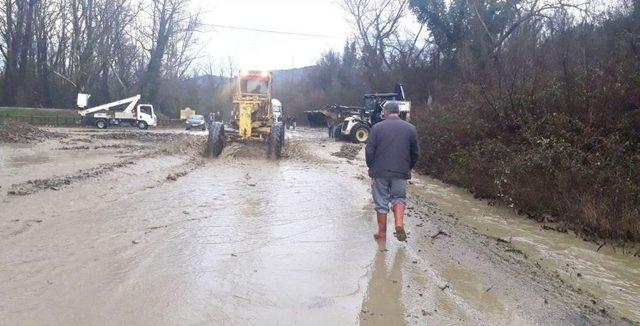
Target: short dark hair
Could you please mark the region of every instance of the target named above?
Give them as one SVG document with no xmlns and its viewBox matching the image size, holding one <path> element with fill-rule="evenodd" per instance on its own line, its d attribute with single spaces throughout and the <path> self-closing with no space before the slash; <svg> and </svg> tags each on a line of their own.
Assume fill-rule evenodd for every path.
<svg viewBox="0 0 640 326">
<path fill-rule="evenodd" d="M 384 110 L 389 113 L 399 113 L 400 111 L 398 104 L 394 102 L 389 102 L 384 105 Z"/>
</svg>

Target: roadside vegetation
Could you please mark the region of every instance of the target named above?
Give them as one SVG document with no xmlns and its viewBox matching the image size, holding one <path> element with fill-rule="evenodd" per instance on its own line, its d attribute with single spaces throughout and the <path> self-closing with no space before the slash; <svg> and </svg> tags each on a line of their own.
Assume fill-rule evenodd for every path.
<svg viewBox="0 0 640 326">
<path fill-rule="evenodd" d="M 344 93 L 341 104 L 359 104 L 363 92 L 387 91 L 396 82 L 403 82 L 413 105 L 413 121 L 418 125 L 423 153 L 419 166 L 420 170 L 450 183 L 468 188 L 478 197 L 498 200 L 539 221 L 559 222 L 584 235 L 631 241 L 640 241 L 640 1 L 593 2 L 578 5 L 557 1 L 509 1 L 425 0 L 400 1 L 388 0 L 344 0 L 342 4 L 351 17 L 356 35 L 353 45 L 347 44 L 342 55 L 328 51 L 319 62 L 316 72 L 294 86 L 304 91 L 297 94 L 336 93 L 330 89 L 346 90 L 351 85 L 366 85 L 359 93 Z M 413 18 L 422 24 L 420 28 L 406 29 L 402 23 Z"/>
<path fill-rule="evenodd" d="M 596 16 L 585 8 L 568 6 L 519 12 L 507 1 L 483 7 L 465 6 L 463 1 L 453 1 L 450 6 L 433 6 L 434 1 L 414 1 L 414 10 L 436 35 L 439 60 L 428 65 L 437 73 L 446 72 L 445 76 L 431 81 L 435 101 L 419 117 L 423 155 L 419 168 L 451 183 L 467 187 L 480 197 L 498 198 L 537 220 L 561 220 L 580 233 L 633 241 L 640 240 L 640 51 L 640 12 L 638 3 Z M 532 18 L 520 23 L 527 14 Z"/>
</svg>

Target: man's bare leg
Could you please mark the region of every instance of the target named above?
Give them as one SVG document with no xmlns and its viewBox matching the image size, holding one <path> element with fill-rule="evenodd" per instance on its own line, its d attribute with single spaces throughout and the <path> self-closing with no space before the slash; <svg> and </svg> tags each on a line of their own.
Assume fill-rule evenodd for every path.
<svg viewBox="0 0 640 326">
<path fill-rule="evenodd" d="M 399 241 L 406 241 L 407 235 L 406 237 L 406 233 L 404 229 L 404 217 L 405 205 L 403 204 L 397 204 L 393 206 L 394 217 L 395 219 L 395 228 L 396 232 L 394 233 L 396 237 Z"/>
<path fill-rule="evenodd" d="M 387 222 L 387 214 L 379 213 L 377 213 L 378 233 L 374 234 L 374 238 L 377 240 L 385 240 L 386 238 Z"/>
</svg>

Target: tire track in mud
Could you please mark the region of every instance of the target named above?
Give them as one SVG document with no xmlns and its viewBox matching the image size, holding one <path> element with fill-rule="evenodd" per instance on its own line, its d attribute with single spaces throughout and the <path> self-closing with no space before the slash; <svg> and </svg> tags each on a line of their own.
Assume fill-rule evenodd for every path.
<svg viewBox="0 0 640 326">
<path fill-rule="evenodd" d="M 142 151 L 119 162 L 98 165 L 97 167 L 80 170 L 74 173 L 63 176 L 55 176 L 50 178 L 29 180 L 24 182 L 11 185 L 7 192 L 7 196 L 26 196 L 43 191 L 58 191 L 73 184 L 97 178 L 115 171 L 132 165 L 143 159 L 167 155 L 167 156 L 184 155 L 189 156 L 189 161 L 183 165 L 183 169 L 167 176 L 167 181 L 174 181 L 186 175 L 203 164 L 201 155 L 204 147 L 204 138 L 187 134 L 120 132 L 118 133 L 111 133 L 90 135 L 89 138 L 78 138 L 90 143 L 92 139 L 115 140 L 131 140 L 140 143 L 136 145 L 128 144 L 119 144 L 99 145 L 91 147 L 85 145 L 76 147 L 60 147 L 55 150 L 70 150 L 105 149 L 120 150 L 124 149 Z M 149 142 L 157 142 L 149 147 Z M 106 155 L 122 153 L 104 153 Z M 163 143 L 156 143 L 163 140 Z"/>
<path fill-rule="evenodd" d="M 47 190 L 58 191 L 65 187 L 77 182 L 93 179 L 121 168 L 134 164 L 136 162 L 129 160 L 119 162 L 110 164 L 102 164 L 95 168 L 80 170 L 78 173 L 61 177 L 56 177 L 45 179 L 30 180 L 26 182 L 17 184 L 13 184 L 7 192 L 8 195 L 13 196 L 27 196 L 38 192 Z"/>
</svg>

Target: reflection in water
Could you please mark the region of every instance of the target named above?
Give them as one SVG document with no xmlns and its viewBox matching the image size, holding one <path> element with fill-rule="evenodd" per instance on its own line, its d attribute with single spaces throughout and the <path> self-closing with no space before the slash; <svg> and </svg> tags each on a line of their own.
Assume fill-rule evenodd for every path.
<svg viewBox="0 0 640 326">
<path fill-rule="evenodd" d="M 402 274 L 401 270 L 405 257 L 405 253 L 404 248 L 394 248 L 392 253 L 388 250 L 385 242 L 378 242 L 379 250 L 376 256 L 373 269 L 373 273 L 369 283 L 366 296 L 361 313 L 361 325 L 405 325 L 404 314 L 405 309 L 401 301 L 402 287 Z M 387 269 L 387 258 L 390 258 L 391 267 Z"/>
</svg>

